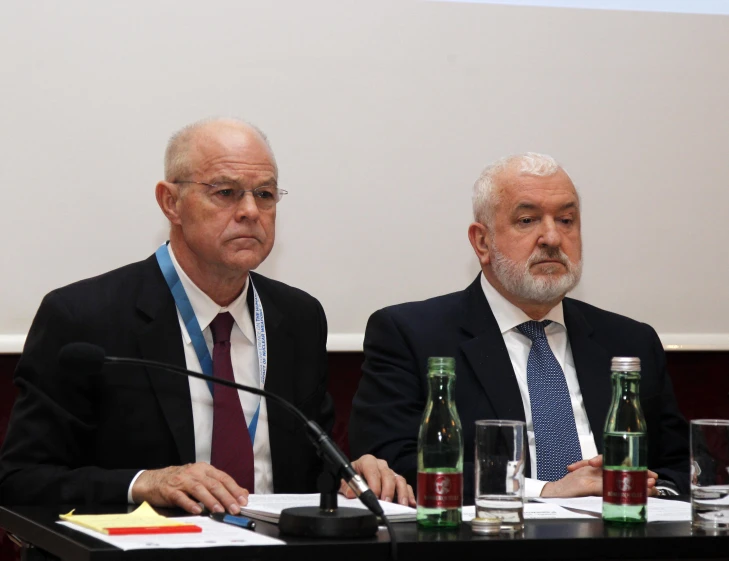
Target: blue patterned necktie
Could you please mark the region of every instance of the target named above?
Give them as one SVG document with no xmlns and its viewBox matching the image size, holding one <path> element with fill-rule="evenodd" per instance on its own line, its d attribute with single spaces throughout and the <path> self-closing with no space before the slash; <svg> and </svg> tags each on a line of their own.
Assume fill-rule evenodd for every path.
<svg viewBox="0 0 729 561">
<path fill-rule="evenodd" d="M 564 373 L 550 347 L 544 329 L 552 321 L 546 320 L 541 322 L 529 320 L 516 328 L 531 340 L 532 344 L 527 363 L 527 379 L 536 449 L 537 467 L 537 479 L 544 481 L 555 481 L 567 475 L 566 466 L 582 459 L 581 450 L 571 400 Z"/>
</svg>

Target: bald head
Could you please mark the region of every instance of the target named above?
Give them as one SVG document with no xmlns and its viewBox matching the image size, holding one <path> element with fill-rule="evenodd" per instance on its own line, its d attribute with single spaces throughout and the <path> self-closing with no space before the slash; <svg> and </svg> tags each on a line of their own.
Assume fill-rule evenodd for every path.
<svg viewBox="0 0 729 561">
<path fill-rule="evenodd" d="M 240 294 L 250 271 L 256 268 L 270 253 L 275 239 L 276 204 L 280 199 L 276 164 L 265 136 L 252 124 L 232 119 L 212 119 L 189 125 L 174 135 L 168 145 L 165 163 L 166 179 L 157 183 L 155 193 L 158 204 L 170 223 L 170 247 L 183 270 L 198 287 L 221 306 L 226 306 Z"/>
<path fill-rule="evenodd" d="M 275 159 L 269 142 L 265 134 L 258 127 L 244 120 L 232 118 L 211 118 L 198 121 L 187 126 L 173 134 L 168 142 L 165 154 L 164 168 L 166 181 L 173 182 L 188 178 L 192 174 L 194 167 L 194 158 L 201 146 L 209 145 L 216 142 L 216 138 L 227 132 L 240 131 L 261 141 L 265 146 L 270 155 L 270 160 L 275 164 Z"/>
</svg>

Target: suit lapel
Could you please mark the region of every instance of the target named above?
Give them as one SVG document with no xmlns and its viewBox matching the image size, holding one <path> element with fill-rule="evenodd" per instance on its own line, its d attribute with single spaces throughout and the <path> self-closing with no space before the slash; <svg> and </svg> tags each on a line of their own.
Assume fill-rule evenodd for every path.
<svg viewBox="0 0 729 561">
<path fill-rule="evenodd" d="M 495 318 L 481 288 L 480 274 L 464 293 L 464 304 L 461 310 L 462 328 L 469 338 L 461 344 L 461 348 L 478 381 L 485 391 L 485 394 L 498 418 L 508 420 L 525 420 L 524 408 L 515 374 L 507 349 Z"/>
<path fill-rule="evenodd" d="M 603 433 L 605 420 L 609 409 L 611 392 L 611 383 L 609 374 L 610 356 L 606 350 L 594 341 L 592 327 L 572 299 L 565 299 L 563 302 L 565 321 L 578 380 L 590 426 L 594 437 L 598 452 L 603 453 Z"/>
<path fill-rule="evenodd" d="M 463 305 L 460 311 L 463 332 L 470 337 L 461 344 L 461 348 L 485 394 L 498 418 L 525 421 L 525 416 L 522 399 L 510 359 L 500 330 L 481 288 L 480 275 L 464 293 Z M 586 411 L 599 453 L 602 453 L 602 445 L 604 425 L 610 402 L 611 388 L 609 373 L 610 355 L 592 337 L 593 329 L 579 309 L 571 299 L 564 299 L 565 321 L 576 371 Z M 528 456 L 526 466 L 530 465 Z"/>
<path fill-rule="evenodd" d="M 146 278 L 143 282 L 137 306 L 143 317 L 143 325 L 138 332 L 138 342 L 142 358 L 184 367 L 186 363 L 175 303 L 154 256 L 147 260 L 149 265 Z M 151 386 L 157 397 L 160 407 L 169 427 L 178 450 L 181 464 L 195 462 L 194 428 L 189 383 L 184 377 L 153 368 L 147 368 Z"/>
</svg>

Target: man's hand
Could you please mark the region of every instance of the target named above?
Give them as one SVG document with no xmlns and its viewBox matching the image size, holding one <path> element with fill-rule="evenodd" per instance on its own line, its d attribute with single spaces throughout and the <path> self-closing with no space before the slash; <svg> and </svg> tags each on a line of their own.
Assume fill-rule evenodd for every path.
<svg viewBox="0 0 729 561">
<path fill-rule="evenodd" d="M 378 459 L 371 455 L 364 455 L 351 464 L 356 472 L 364 477 L 368 486 L 379 499 L 391 502 L 397 497 L 399 504 L 415 507 L 416 503 L 412 487 L 408 485 L 404 477 L 398 475 L 390 468 L 385 460 Z M 340 487 L 340 493 L 349 498 L 354 498 L 355 494 L 344 480 Z"/>
<path fill-rule="evenodd" d="M 589 465 L 585 465 L 568 472 L 566 476 L 559 480 L 546 483 L 543 488 L 540 497 L 571 497 L 594 496 L 601 496 L 603 488 L 602 471 L 602 467 L 594 467 Z"/>
<path fill-rule="evenodd" d="M 599 455 L 587 460 L 581 460 L 566 467 L 569 473 L 586 466 L 603 468 L 603 456 Z M 650 470 L 647 470 L 647 478 L 648 496 L 657 496 L 658 492 L 655 486 L 658 474 Z"/>
<path fill-rule="evenodd" d="M 204 462 L 200 462 L 181 466 L 174 466 L 162 469 L 145 471 L 139 475 L 132 488 L 132 498 L 136 504 L 145 501 L 154 506 L 165 507 L 179 507 L 193 514 L 200 514 L 202 510 L 198 503 L 201 502 L 209 511 L 221 513 L 227 511 L 232 514 L 240 514 L 240 506 L 246 506 L 249 492 L 236 484 L 232 477 Z"/>
<path fill-rule="evenodd" d="M 589 459 L 584 459 L 574 463 L 567 466 L 568 473 L 576 471 L 578 469 L 589 466 L 591 467 L 602 468 L 603 464 L 603 455 L 599 455 Z"/>
<path fill-rule="evenodd" d="M 545 497 L 569 497 L 592 496 L 602 496 L 603 489 L 602 484 L 603 455 L 599 455 L 589 459 L 579 461 L 567 466 L 568 474 L 560 480 L 547 483 L 544 487 L 540 496 Z M 648 470 L 648 496 L 657 496 L 655 485 L 657 477 L 656 473 Z"/>
</svg>

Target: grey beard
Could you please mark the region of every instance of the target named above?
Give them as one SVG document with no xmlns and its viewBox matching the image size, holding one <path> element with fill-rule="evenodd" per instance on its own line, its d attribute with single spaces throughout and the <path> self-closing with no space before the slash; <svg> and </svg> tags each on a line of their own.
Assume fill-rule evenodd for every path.
<svg viewBox="0 0 729 561">
<path fill-rule="evenodd" d="M 531 255 L 524 266 L 510 259 L 500 252 L 492 240 L 491 254 L 492 260 L 492 268 L 495 276 L 508 293 L 512 294 L 522 299 L 544 304 L 561 300 L 566 293 L 574 289 L 580 281 L 582 270 L 582 260 L 572 263 L 567 256 L 560 248 L 538 249 Z M 536 277 L 531 274 L 530 267 L 535 263 L 546 259 L 559 260 L 566 268 L 566 273 L 559 275 L 547 275 Z"/>
</svg>

